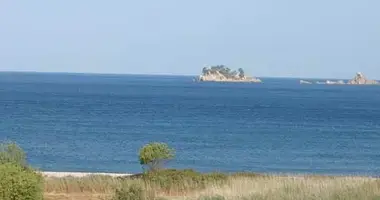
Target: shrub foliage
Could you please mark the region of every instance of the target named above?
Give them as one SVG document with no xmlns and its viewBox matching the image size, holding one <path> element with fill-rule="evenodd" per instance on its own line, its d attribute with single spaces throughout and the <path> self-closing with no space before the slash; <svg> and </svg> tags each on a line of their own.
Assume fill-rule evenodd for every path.
<svg viewBox="0 0 380 200">
<path fill-rule="evenodd" d="M 16 144 L 11 142 L 7 142 L 5 143 L 0 143 L 0 164 L 11 163 L 16 165 L 25 166 L 26 166 L 26 157 L 25 152 Z"/>
<path fill-rule="evenodd" d="M 43 184 L 42 177 L 38 174 L 32 170 L 10 163 L 6 163 L 4 164 L 0 164 L 0 200 L 43 200 Z"/>
<path fill-rule="evenodd" d="M 14 143 L 0 143 L 0 200 L 43 200 L 43 180 L 41 175 L 35 172 L 32 168 L 27 165 L 26 161 L 26 157 L 24 151 L 18 146 Z"/>
<path fill-rule="evenodd" d="M 145 193 L 143 189 L 140 185 L 132 184 L 134 185 L 126 186 L 122 187 L 121 189 L 117 189 L 114 196 L 112 200 L 145 200 Z"/>
<path fill-rule="evenodd" d="M 151 143 L 146 145 L 140 149 L 139 156 L 140 165 L 147 166 L 149 171 L 154 171 L 158 170 L 162 168 L 165 162 L 173 158 L 174 158 L 174 149 L 170 148 L 167 144 L 163 143 L 159 143 L 155 142 L 157 143 Z"/>
</svg>

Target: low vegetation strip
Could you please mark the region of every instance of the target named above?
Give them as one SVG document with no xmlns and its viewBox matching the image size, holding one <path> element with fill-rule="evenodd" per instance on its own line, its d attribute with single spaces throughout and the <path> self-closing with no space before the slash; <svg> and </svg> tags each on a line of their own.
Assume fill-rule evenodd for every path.
<svg viewBox="0 0 380 200">
<path fill-rule="evenodd" d="M 182 170 L 171 170 L 164 172 L 160 172 L 155 175 L 151 174 L 144 177 L 132 178 L 127 177 L 123 178 L 118 178 L 106 176 L 97 176 L 77 178 L 50 178 L 45 180 L 45 197 L 52 200 L 58 196 L 62 199 L 69 199 L 90 200 L 88 199 L 110 200 L 115 199 L 115 189 L 120 189 L 117 200 L 131 199 L 142 200 L 164 199 L 171 200 L 252 200 L 256 199 L 263 200 L 302 200 L 306 199 L 337 200 L 375 200 L 380 199 L 380 179 L 367 177 L 346 177 L 302 176 L 264 176 L 253 174 L 232 174 L 228 175 L 216 174 L 204 174 Z"/>
<path fill-rule="evenodd" d="M 27 164 L 25 153 L 15 143 L 0 143 L 0 200 L 117 200 L 303 200 L 307 199 L 320 200 L 380 200 L 380 179 L 368 177 L 320 176 L 297 176 L 263 175 L 251 173 L 235 173 L 231 174 L 215 173 L 201 173 L 190 169 L 184 170 L 164 169 L 163 163 L 175 157 L 174 150 L 169 148 L 166 144 L 158 143 L 148 144 L 141 149 L 139 157 L 140 163 L 147 169 L 142 174 L 127 176 L 119 176 L 92 174 L 76 176 L 44 176 Z"/>
</svg>

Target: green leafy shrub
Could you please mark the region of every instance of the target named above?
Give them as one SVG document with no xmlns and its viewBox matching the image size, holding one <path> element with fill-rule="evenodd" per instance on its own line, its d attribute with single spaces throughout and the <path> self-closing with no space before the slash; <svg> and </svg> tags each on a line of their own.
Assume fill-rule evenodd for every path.
<svg viewBox="0 0 380 200">
<path fill-rule="evenodd" d="M 149 171 L 155 171 L 161 169 L 163 166 L 164 162 L 173 158 L 174 158 L 174 150 L 164 143 L 150 143 L 141 148 L 139 154 L 139 160 L 141 165 L 146 166 L 147 166 Z"/>
<path fill-rule="evenodd" d="M 158 187 L 168 192 L 175 190 L 175 191 L 180 192 L 185 192 L 198 189 L 204 189 L 207 185 L 211 183 L 216 184 L 225 184 L 228 178 L 226 175 L 219 173 L 203 174 L 190 169 L 180 170 L 171 169 L 169 170 L 164 170 L 148 172 L 143 175 L 143 179 L 145 182 Z"/>
<path fill-rule="evenodd" d="M 116 190 L 115 195 L 112 200 L 144 200 L 146 199 L 144 191 L 142 187 L 138 185 L 134 184 L 133 185 L 127 186 Z"/>
<path fill-rule="evenodd" d="M 8 142 L 4 143 L 0 143 L 0 164 L 11 163 L 17 165 L 24 166 L 28 165 L 26 163 L 26 157 L 25 152 L 16 144 L 11 142 Z"/>
<path fill-rule="evenodd" d="M 26 169 L 20 165 L 16 165 L 12 163 L 5 163 L 0 165 L 0 200 L 43 200 L 43 181 L 41 176 L 32 170 Z"/>
</svg>

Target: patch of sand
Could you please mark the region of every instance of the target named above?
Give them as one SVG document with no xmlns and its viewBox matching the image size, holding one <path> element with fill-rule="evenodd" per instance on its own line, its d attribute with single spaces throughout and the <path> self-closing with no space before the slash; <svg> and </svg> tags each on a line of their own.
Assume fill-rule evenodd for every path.
<svg viewBox="0 0 380 200">
<path fill-rule="evenodd" d="M 116 177 L 129 176 L 133 174 L 119 173 L 95 173 L 77 172 L 40 172 L 43 176 L 48 177 L 59 178 L 72 176 L 70 177 L 82 177 L 94 175 L 98 175 L 109 176 Z"/>
</svg>

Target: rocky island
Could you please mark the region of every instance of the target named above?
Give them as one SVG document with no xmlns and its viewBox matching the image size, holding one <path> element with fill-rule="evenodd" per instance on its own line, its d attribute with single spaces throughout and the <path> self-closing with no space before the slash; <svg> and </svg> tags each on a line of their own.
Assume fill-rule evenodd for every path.
<svg viewBox="0 0 380 200">
<path fill-rule="evenodd" d="M 317 81 L 316 84 L 320 84 L 335 85 L 380 85 L 380 83 L 377 81 L 368 79 L 360 72 L 358 72 L 354 78 L 350 80 L 346 83 L 342 80 L 336 81 L 332 81 L 328 80 L 323 82 Z M 300 80 L 300 84 L 312 84 L 312 82 L 303 80 Z"/>
<path fill-rule="evenodd" d="M 229 68 L 223 65 L 218 65 L 216 66 L 211 66 L 210 68 L 204 67 L 202 71 L 202 75 L 199 76 L 197 80 L 199 81 L 206 82 L 248 82 L 259 83 L 263 82 L 260 79 L 253 77 L 246 76 L 244 70 L 241 68 L 238 69 L 238 71 L 232 70 Z"/>
<path fill-rule="evenodd" d="M 379 82 L 374 80 L 370 80 L 365 77 L 361 72 L 358 72 L 354 78 L 347 83 L 347 84 L 354 85 L 375 85 L 379 84 Z"/>
</svg>

